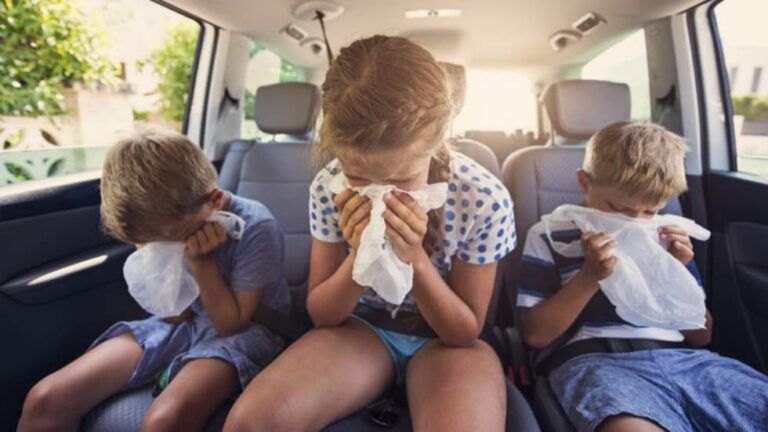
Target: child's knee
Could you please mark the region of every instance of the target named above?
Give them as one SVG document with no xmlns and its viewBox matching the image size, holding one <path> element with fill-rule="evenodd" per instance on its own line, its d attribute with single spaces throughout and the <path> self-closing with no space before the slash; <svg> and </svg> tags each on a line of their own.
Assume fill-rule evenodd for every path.
<svg viewBox="0 0 768 432">
<path fill-rule="evenodd" d="M 271 431 L 275 432 L 302 429 L 296 427 L 295 422 L 296 418 L 289 405 L 281 397 L 257 397 L 243 398 L 239 399 L 231 410 L 227 418 L 223 431 L 226 432 L 254 432 Z"/>
<path fill-rule="evenodd" d="M 27 428 L 32 429 L 32 424 L 47 424 L 63 418 L 67 413 L 63 403 L 67 399 L 64 386 L 60 384 L 55 377 L 49 376 L 34 385 L 27 395 L 24 404 L 20 426 L 27 426 Z M 23 427 L 19 430 L 25 430 Z"/>
<path fill-rule="evenodd" d="M 144 431 L 166 431 L 181 430 L 181 425 L 185 410 L 185 405 L 183 401 L 177 398 L 166 398 L 157 400 L 151 404 L 143 420 L 141 430 Z"/>
</svg>

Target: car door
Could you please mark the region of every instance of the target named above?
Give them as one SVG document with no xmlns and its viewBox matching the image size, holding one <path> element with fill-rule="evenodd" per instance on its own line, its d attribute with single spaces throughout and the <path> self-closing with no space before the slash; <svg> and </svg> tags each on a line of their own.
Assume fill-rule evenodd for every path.
<svg viewBox="0 0 768 432">
<path fill-rule="evenodd" d="M 758 0 L 727 0 L 713 2 L 699 8 L 692 17 L 699 61 L 699 97 L 702 102 L 703 136 L 707 137 L 705 162 L 704 187 L 708 221 L 713 234 L 710 246 L 712 291 L 710 301 L 715 319 L 714 345 L 721 353 L 734 356 L 768 373 L 768 79 L 762 71 L 768 70 L 768 29 L 755 18 L 768 12 L 768 4 Z"/>
</svg>

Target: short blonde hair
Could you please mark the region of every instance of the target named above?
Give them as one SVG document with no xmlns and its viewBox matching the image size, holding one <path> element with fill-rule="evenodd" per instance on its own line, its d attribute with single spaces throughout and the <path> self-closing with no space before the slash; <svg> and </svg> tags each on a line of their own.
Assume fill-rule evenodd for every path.
<svg viewBox="0 0 768 432">
<path fill-rule="evenodd" d="M 148 129 L 133 136 L 119 141 L 110 148 L 103 167 L 101 182 L 101 214 L 102 222 L 108 233 L 120 240 L 129 243 L 142 243 L 168 239 L 168 233 L 175 223 L 200 210 L 210 192 L 216 188 L 217 172 L 199 148 L 182 135 L 158 129 Z"/>
<path fill-rule="evenodd" d="M 675 197 L 687 190 L 684 162 L 684 156 L 688 149 L 684 139 L 659 125 L 621 122 L 611 125 L 597 132 L 588 143 L 583 164 L 583 168 L 591 178 L 592 183 L 598 186 L 616 187 L 632 196 L 637 196 L 650 201 L 657 202 Z"/>
</svg>

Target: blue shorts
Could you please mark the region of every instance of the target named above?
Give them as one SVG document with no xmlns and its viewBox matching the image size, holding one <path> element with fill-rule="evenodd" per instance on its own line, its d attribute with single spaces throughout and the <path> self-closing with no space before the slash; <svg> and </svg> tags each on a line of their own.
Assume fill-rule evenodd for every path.
<svg viewBox="0 0 768 432">
<path fill-rule="evenodd" d="M 670 432 L 697 431 L 765 431 L 768 424 L 768 377 L 740 362 L 705 350 L 681 349 L 660 349 L 624 353 L 586 354 L 568 361 L 549 374 L 550 385 L 570 420 L 580 432 L 593 431 L 608 417 L 623 413 L 652 420 Z"/>
<path fill-rule="evenodd" d="M 245 330 L 237 334 L 220 338 L 206 315 L 197 315 L 179 324 L 170 324 L 157 317 L 152 317 L 144 320 L 116 323 L 94 341 L 91 348 L 108 339 L 130 331 L 144 351 L 135 369 L 124 390 L 140 387 L 154 381 L 166 368 L 169 382 L 187 362 L 197 359 L 217 358 L 230 364 L 236 369 L 241 387 L 245 388 L 255 375 L 272 361 L 282 350 L 285 344 L 283 340 L 261 325 L 253 323 Z"/>
<path fill-rule="evenodd" d="M 408 363 L 413 356 L 425 345 L 434 338 L 430 338 L 412 335 L 387 330 L 377 327 L 360 317 L 353 315 L 352 317 L 360 321 L 373 330 L 386 347 L 393 360 L 398 384 L 402 384 L 404 381 Z"/>
</svg>

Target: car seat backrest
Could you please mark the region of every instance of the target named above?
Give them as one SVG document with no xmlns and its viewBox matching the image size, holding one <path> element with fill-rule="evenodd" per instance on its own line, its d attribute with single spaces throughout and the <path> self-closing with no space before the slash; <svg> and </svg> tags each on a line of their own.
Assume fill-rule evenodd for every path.
<svg viewBox="0 0 768 432">
<path fill-rule="evenodd" d="M 258 88 L 256 95 L 256 120 L 260 129 L 267 133 L 291 135 L 290 142 L 270 140 L 265 141 L 239 140 L 231 143 L 225 157 L 219 179 L 219 186 L 243 197 L 256 200 L 267 206 L 281 225 L 285 238 L 285 260 L 286 276 L 296 306 L 303 307 L 304 296 L 308 270 L 310 242 L 307 207 L 309 185 L 314 175 L 310 167 L 310 142 L 308 137 L 313 131 L 320 103 L 320 93 L 318 87 L 312 84 L 295 82 L 277 84 Z"/>
<path fill-rule="evenodd" d="M 628 84 L 594 80 L 568 80 L 551 84 L 542 92 L 541 99 L 551 124 L 555 144 L 564 145 L 583 144 L 597 131 L 613 123 L 623 121 L 629 121 L 631 114 L 631 102 Z"/>
<path fill-rule="evenodd" d="M 482 143 L 474 140 L 463 138 L 459 138 L 452 141 L 453 148 L 457 151 L 467 156 L 488 170 L 492 174 L 501 180 L 501 172 L 498 160 L 489 147 Z"/>
<path fill-rule="evenodd" d="M 262 132 L 275 135 L 280 134 L 293 136 L 298 140 L 305 138 L 313 131 L 320 107 L 321 92 L 315 84 L 300 82 L 287 82 L 258 87 L 255 97 L 255 119 L 258 127 Z"/>
<path fill-rule="evenodd" d="M 584 155 L 584 146 L 570 145 L 529 147 L 514 152 L 503 162 L 502 173 L 503 181 L 509 190 L 514 202 L 518 239 L 523 242 L 528 229 L 545 214 L 562 204 L 576 204 L 584 200 L 576 179 L 576 171 L 581 167 Z M 627 84 L 593 80 L 571 80 L 551 84 L 545 90 L 541 99 L 552 122 L 553 131 L 562 143 L 583 144 L 597 131 L 616 122 L 630 120 L 630 94 Z M 679 213 L 679 202 L 671 199 L 668 211 Z"/>
</svg>

